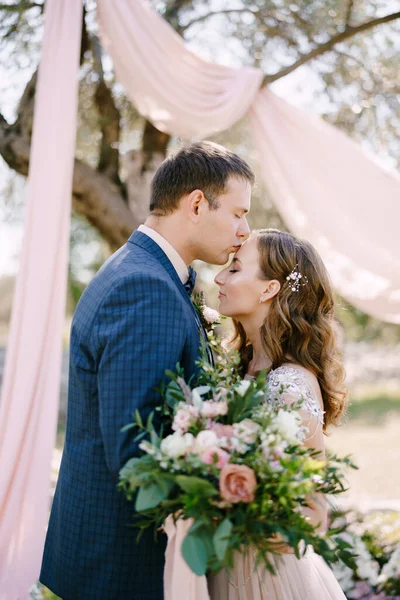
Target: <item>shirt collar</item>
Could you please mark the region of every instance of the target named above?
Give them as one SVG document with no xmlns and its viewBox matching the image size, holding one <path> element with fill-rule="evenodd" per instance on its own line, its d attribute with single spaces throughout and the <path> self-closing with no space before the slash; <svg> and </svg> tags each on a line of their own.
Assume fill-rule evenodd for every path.
<svg viewBox="0 0 400 600">
<path fill-rule="evenodd" d="M 189 274 L 188 273 L 188 268 L 186 264 L 182 258 L 173 246 L 161 235 L 153 229 L 145 225 L 140 225 L 138 229 L 139 232 L 143 233 L 152 239 L 165 253 L 175 269 L 180 279 L 183 284 L 187 282 Z"/>
</svg>

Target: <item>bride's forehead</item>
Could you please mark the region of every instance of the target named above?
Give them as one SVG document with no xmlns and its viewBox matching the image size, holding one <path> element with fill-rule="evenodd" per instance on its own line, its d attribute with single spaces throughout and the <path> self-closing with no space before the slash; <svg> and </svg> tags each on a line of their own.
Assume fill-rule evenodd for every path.
<svg viewBox="0 0 400 600">
<path fill-rule="evenodd" d="M 256 238 L 251 238 L 245 242 L 242 246 L 236 253 L 234 257 L 238 258 L 242 263 L 254 262 L 258 260 L 258 251 L 256 242 Z"/>
</svg>

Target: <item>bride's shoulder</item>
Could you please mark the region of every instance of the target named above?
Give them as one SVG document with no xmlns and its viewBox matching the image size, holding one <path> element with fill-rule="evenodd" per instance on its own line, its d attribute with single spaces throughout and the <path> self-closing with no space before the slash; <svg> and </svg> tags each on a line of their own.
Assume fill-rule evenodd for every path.
<svg viewBox="0 0 400 600">
<path fill-rule="evenodd" d="M 268 385 L 271 396 L 278 401 L 286 396 L 290 396 L 294 399 L 302 399 L 304 408 L 321 419 L 323 418 L 323 403 L 321 391 L 317 378 L 311 371 L 299 365 L 290 363 L 285 363 L 279 367 L 270 371 L 268 378 Z"/>
</svg>

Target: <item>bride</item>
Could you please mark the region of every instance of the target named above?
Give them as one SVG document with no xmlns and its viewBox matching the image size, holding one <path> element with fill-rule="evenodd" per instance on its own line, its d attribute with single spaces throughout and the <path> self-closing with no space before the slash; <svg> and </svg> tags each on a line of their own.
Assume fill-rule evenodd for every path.
<svg viewBox="0 0 400 600">
<path fill-rule="evenodd" d="M 301 413 L 303 423 L 309 429 L 304 445 L 317 449 L 324 458 L 324 435 L 328 426 L 336 423 L 344 410 L 346 401 L 346 390 L 343 384 L 344 374 L 335 337 L 334 304 L 333 294 L 328 274 L 319 256 L 311 244 L 287 233 L 271 229 L 254 231 L 248 240 L 235 255 L 230 265 L 216 276 L 215 281 L 220 288 L 220 313 L 233 318 L 235 329 L 235 344 L 241 355 L 243 374 L 248 379 L 265 369 L 269 371 L 268 380 L 272 398 L 290 405 L 303 398 Z M 280 553 L 272 558 L 276 570 L 274 576 L 261 565 L 256 565 L 256 548 L 247 554 L 237 554 L 233 571 L 223 570 L 208 580 L 211 600 L 345 600 L 345 596 L 328 565 L 309 547 L 300 561 L 282 541 Z M 305 514 L 322 532 L 327 527 L 327 507 L 322 498 L 311 498 Z M 283 384 L 286 388 L 283 395 L 278 392 Z"/>
</svg>

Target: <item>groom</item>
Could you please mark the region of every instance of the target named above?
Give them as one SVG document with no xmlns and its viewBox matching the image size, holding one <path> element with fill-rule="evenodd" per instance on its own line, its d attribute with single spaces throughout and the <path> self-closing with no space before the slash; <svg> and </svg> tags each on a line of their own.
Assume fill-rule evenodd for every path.
<svg viewBox="0 0 400 600">
<path fill-rule="evenodd" d="M 75 311 L 71 333 L 68 412 L 65 446 L 46 539 L 40 581 L 64 600 L 162 600 L 164 557 L 167 537 L 162 532 L 155 542 L 153 531 L 146 529 L 138 544 L 136 540 L 138 530 L 133 527 L 133 507 L 116 488 L 119 470 L 129 458 L 140 453 L 131 431 L 121 432 L 121 428 L 132 420 L 132 415 L 138 408 L 144 421 L 161 400 L 156 390 L 168 369 L 174 370 L 180 362 L 188 379 L 194 372 L 199 349 L 200 333 L 199 322 L 190 298 L 195 276 L 189 265 L 195 258 L 216 265 L 224 265 L 250 233 L 246 218 L 249 209 L 253 172 L 243 160 L 223 147 L 204 141 L 185 147 L 163 162 L 152 180 L 150 215 L 123 247 L 106 262 L 85 291 Z"/>
</svg>

